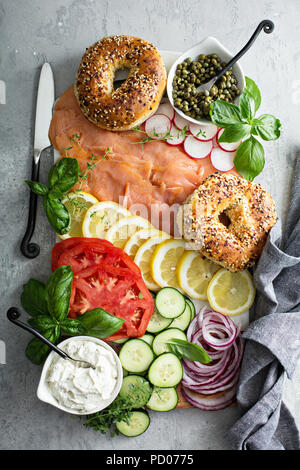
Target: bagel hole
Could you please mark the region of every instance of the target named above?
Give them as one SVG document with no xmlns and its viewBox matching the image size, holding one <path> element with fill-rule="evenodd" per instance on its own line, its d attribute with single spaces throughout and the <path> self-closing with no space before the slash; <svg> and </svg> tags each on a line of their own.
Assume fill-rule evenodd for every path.
<svg viewBox="0 0 300 470">
<path fill-rule="evenodd" d="M 224 226 L 228 228 L 231 222 L 229 217 L 227 215 L 225 211 L 223 211 L 223 212 L 219 214 L 219 220 Z"/>
<path fill-rule="evenodd" d="M 127 78 L 129 74 L 130 70 L 129 68 L 121 68 L 117 70 L 116 71 L 114 77 L 114 83 L 113 81 L 114 90 L 118 89 L 123 83 Z"/>
</svg>

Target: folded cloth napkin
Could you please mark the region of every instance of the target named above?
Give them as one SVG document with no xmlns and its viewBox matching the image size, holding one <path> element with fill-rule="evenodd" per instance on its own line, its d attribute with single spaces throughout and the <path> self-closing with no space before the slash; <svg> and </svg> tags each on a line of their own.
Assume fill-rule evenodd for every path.
<svg viewBox="0 0 300 470">
<path fill-rule="evenodd" d="M 259 261 L 253 273 L 257 293 L 255 303 L 250 313 L 251 323 L 244 333 L 245 347 L 237 392 L 237 401 L 243 416 L 230 428 L 227 437 L 233 450 L 300 450 L 299 433 L 294 418 L 282 400 L 283 387 L 285 376 L 292 379 L 300 354 L 300 164 L 300 157 L 296 163 L 284 238 L 282 237 L 279 221 L 271 230 Z"/>
</svg>

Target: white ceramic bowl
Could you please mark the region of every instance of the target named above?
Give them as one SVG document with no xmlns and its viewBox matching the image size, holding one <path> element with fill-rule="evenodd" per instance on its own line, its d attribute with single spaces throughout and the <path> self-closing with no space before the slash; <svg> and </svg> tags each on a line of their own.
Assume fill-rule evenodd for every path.
<svg viewBox="0 0 300 470">
<path fill-rule="evenodd" d="M 86 340 L 92 341 L 108 350 L 113 353 L 116 362 L 117 368 L 117 382 L 114 391 L 113 395 L 108 399 L 103 401 L 103 405 L 100 410 L 99 408 L 88 412 L 80 412 L 76 410 L 72 410 L 61 405 L 60 405 L 52 394 L 50 388 L 48 387 L 46 379 L 49 368 L 54 358 L 57 354 L 56 352 L 52 351 L 47 358 L 44 364 L 42 372 L 37 391 L 37 397 L 42 401 L 50 404 L 62 410 L 71 414 L 81 415 L 85 415 L 94 413 L 100 411 L 110 405 L 114 400 L 117 396 L 120 390 L 122 384 L 123 376 L 123 372 L 122 368 L 121 363 L 118 356 L 113 349 L 113 348 L 103 341 L 99 339 L 93 337 L 87 336 L 75 336 L 67 339 L 58 344 L 58 348 L 72 341 L 83 340 L 88 341 Z"/>
<path fill-rule="evenodd" d="M 168 75 L 167 88 L 168 99 L 178 114 L 190 122 L 198 124 L 202 124 L 206 125 L 211 123 L 211 121 L 207 119 L 197 120 L 186 115 L 180 110 L 175 107 L 172 95 L 173 87 L 173 79 L 176 72 L 177 65 L 183 62 L 187 58 L 189 57 L 193 60 L 197 59 L 200 54 L 205 54 L 207 55 L 216 53 L 224 62 L 228 62 L 234 55 L 230 52 L 214 37 L 208 37 L 178 57 L 171 67 Z M 237 61 L 232 69 L 238 83 L 238 87 L 242 93 L 242 91 L 245 85 L 245 78 L 241 67 Z M 237 97 L 234 103 L 238 103 L 239 98 Z"/>
</svg>

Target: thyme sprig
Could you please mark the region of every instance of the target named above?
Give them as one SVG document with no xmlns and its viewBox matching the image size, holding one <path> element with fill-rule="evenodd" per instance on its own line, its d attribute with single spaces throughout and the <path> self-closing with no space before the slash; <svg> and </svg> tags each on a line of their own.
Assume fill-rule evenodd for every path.
<svg viewBox="0 0 300 470">
<path fill-rule="evenodd" d="M 155 130 L 151 132 L 153 133 L 152 134 L 155 138 L 155 139 L 148 135 L 145 130 L 144 130 L 139 126 L 137 126 L 133 128 L 134 131 L 139 132 L 146 134 L 146 137 L 136 142 L 131 142 L 131 144 L 141 144 L 141 148 L 143 149 L 143 145 L 149 142 L 153 142 L 159 140 L 164 141 L 168 141 L 173 139 L 174 137 L 169 130 L 165 135 L 160 137 L 160 133 L 159 135 Z M 188 133 L 188 129 L 186 125 L 179 133 L 182 137 L 186 137 Z"/>
</svg>

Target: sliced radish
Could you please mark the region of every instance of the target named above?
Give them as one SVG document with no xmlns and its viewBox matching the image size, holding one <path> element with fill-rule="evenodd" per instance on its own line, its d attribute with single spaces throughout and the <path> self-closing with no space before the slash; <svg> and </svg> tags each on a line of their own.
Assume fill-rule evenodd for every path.
<svg viewBox="0 0 300 470">
<path fill-rule="evenodd" d="M 236 152 L 230 151 L 232 152 L 225 151 L 217 147 L 215 147 L 212 151 L 210 156 L 211 162 L 215 169 L 219 171 L 226 172 L 234 168 L 234 164 L 233 162 L 235 155 Z"/>
<path fill-rule="evenodd" d="M 167 116 L 171 121 L 174 119 L 175 111 L 174 109 L 169 102 L 164 103 L 160 104 L 155 114 L 163 114 Z"/>
<path fill-rule="evenodd" d="M 218 131 L 218 127 L 213 124 L 205 125 L 200 125 L 192 123 L 190 123 L 189 126 L 189 130 L 194 137 L 201 141 L 208 141 L 213 139 L 216 135 Z"/>
<path fill-rule="evenodd" d="M 145 127 L 145 131 L 150 138 L 155 139 L 161 139 L 165 137 L 170 130 L 171 126 L 171 122 L 169 118 L 165 115 L 161 114 L 155 114 L 146 120 Z"/>
<path fill-rule="evenodd" d="M 210 153 L 212 149 L 212 141 L 200 141 L 194 137 L 192 136 L 187 136 L 184 142 L 184 149 L 187 154 L 192 158 L 197 159 L 202 159 L 207 157 Z"/>
<path fill-rule="evenodd" d="M 189 126 L 189 121 L 182 117 L 177 113 L 175 112 L 174 120 L 174 124 L 178 127 L 177 128 L 181 130 L 185 128 L 185 126 L 188 130 Z"/>
<path fill-rule="evenodd" d="M 183 143 L 185 139 L 185 136 L 181 130 L 179 129 L 173 124 L 171 127 L 169 135 L 166 141 L 169 145 L 175 146 L 179 145 Z"/>
<path fill-rule="evenodd" d="M 217 136 L 217 143 L 219 147 L 223 150 L 227 152 L 234 152 L 240 144 L 241 142 L 242 141 L 229 143 L 225 142 L 218 142 L 218 140 L 221 136 L 223 134 L 224 130 L 222 127 L 221 129 L 219 129 Z"/>
</svg>

